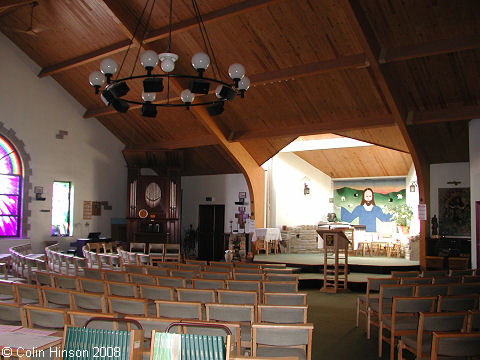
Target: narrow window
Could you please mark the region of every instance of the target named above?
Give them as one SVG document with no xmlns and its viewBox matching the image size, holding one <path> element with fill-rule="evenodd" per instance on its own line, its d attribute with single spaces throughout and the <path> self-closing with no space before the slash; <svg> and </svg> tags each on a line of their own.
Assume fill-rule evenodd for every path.
<svg viewBox="0 0 480 360">
<path fill-rule="evenodd" d="M 10 142 L 4 138 L 0 137 L 0 237 L 16 237 L 20 236 L 21 222 L 22 186 L 22 164 L 19 156 L 16 150 Z"/>
<path fill-rule="evenodd" d="M 72 236 L 72 210 L 73 206 L 72 195 L 72 187 L 70 182 L 66 181 L 54 181 L 52 195 L 52 221 L 51 236 Z"/>
</svg>

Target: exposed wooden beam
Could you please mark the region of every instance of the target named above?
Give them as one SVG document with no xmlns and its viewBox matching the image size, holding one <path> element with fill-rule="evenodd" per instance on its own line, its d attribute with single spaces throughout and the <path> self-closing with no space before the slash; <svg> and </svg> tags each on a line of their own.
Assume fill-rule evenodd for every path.
<svg viewBox="0 0 480 360">
<path fill-rule="evenodd" d="M 370 128 L 375 127 L 390 126 L 394 124 L 393 118 L 389 116 L 381 117 L 370 117 L 359 119 L 338 119 L 334 121 L 319 122 L 315 123 L 284 127 L 280 127 L 265 129 L 258 129 L 246 131 L 240 131 L 236 132 L 230 137 L 231 141 L 238 141 L 274 137 L 283 137 L 290 136 L 294 137 L 318 134 L 323 133 L 328 133 L 340 130 L 349 130 L 361 128 Z"/>
<path fill-rule="evenodd" d="M 418 125 L 435 123 L 456 121 L 469 120 L 476 118 L 480 118 L 480 106 L 465 106 L 463 107 L 449 108 L 445 109 L 419 112 L 420 111 L 409 111 L 407 119 L 407 125 Z"/>
<path fill-rule="evenodd" d="M 424 173 L 426 168 L 424 159 L 418 154 L 408 133 L 404 119 L 406 118 L 407 112 L 397 101 L 399 100 L 393 96 L 393 91 L 384 74 L 377 59 L 380 52 L 380 48 L 378 40 L 360 4 L 357 0 L 343 0 L 342 3 L 345 13 L 360 44 L 365 52 L 370 63 L 369 71 L 372 75 L 372 79 L 381 93 L 387 104 L 404 138 L 413 160 L 416 171 L 419 184 L 420 203 L 425 203 L 428 198 L 429 189 L 426 189 L 429 179 L 429 174 Z M 425 269 L 425 237 L 427 225 L 425 221 L 421 221 L 420 234 L 420 266 Z"/>
<path fill-rule="evenodd" d="M 76 67 L 80 66 L 84 64 L 89 63 L 113 54 L 126 50 L 130 44 L 131 40 L 124 40 L 108 46 L 91 52 L 66 61 L 43 68 L 37 76 L 41 78 Z"/>
<path fill-rule="evenodd" d="M 116 22 L 121 24 L 122 28 L 129 39 L 117 43 L 89 53 L 81 55 L 61 63 L 52 65 L 41 70 L 39 77 L 48 76 L 106 57 L 112 54 L 126 50 L 131 38 L 131 29 L 127 31 L 126 25 L 122 25 L 120 17 L 123 18 L 126 16 L 124 12 L 117 11 L 118 16 L 114 15 L 115 12 L 108 7 Z M 243 2 L 212 12 L 202 16 L 204 23 L 219 20 L 227 16 L 237 15 L 243 12 L 250 11 L 275 2 L 279 0 L 248 0 Z M 197 25 L 195 17 L 172 25 L 174 34 L 189 30 L 193 26 Z M 166 27 L 150 32 L 144 40 L 144 43 L 149 43 L 168 36 L 168 25 Z M 115 4 L 119 2 L 114 0 L 110 6 L 116 8 Z M 138 42 L 136 42 L 133 46 L 138 46 Z M 130 16 L 128 22 L 131 23 Z"/>
<path fill-rule="evenodd" d="M 463 38 L 445 39 L 428 42 L 416 45 L 382 49 L 379 59 L 379 63 L 387 63 L 412 59 L 455 52 L 471 49 L 480 48 L 480 36 L 475 36 L 473 37 Z"/>
<path fill-rule="evenodd" d="M 0 0 L 0 9 L 6 9 L 6 8 L 22 6 L 24 5 L 33 3 L 35 1 L 29 0 Z"/>
<path fill-rule="evenodd" d="M 397 151 L 408 154 L 409 152 L 403 149 L 398 148 L 390 146 L 385 145 L 378 142 L 367 140 L 362 138 L 358 136 L 351 136 L 343 135 L 340 133 L 332 132 L 333 134 L 341 136 L 350 138 L 356 140 L 364 142 L 380 147 L 391 150 Z"/>
<path fill-rule="evenodd" d="M 365 54 L 359 54 L 335 59 L 306 64 L 292 67 L 275 71 L 266 72 L 252 75 L 250 78 L 252 85 L 260 84 L 284 80 L 288 79 L 305 77 L 328 72 L 350 68 L 359 68 L 369 66 Z"/>
<path fill-rule="evenodd" d="M 134 145 L 128 146 L 126 150 L 133 151 L 154 151 L 179 149 L 213 145 L 217 145 L 219 142 L 216 136 L 209 134 L 204 135 L 179 139 L 161 141 L 152 143 L 148 143 L 139 145 Z"/>
<path fill-rule="evenodd" d="M 118 25 L 121 29 L 124 34 L 130 39 L 134 38 L 134 42 L 137 47 L 140 42 L 138 40 L 141 34 L 135 34 L 135 38 L 134 36 L 137 20 L 138 19 L 133 18 L 132 14 L 126 6 L 125 2 L 114 0 L 102 0 L 98 2 L 100 3 L 105 10 L 105 11 L 109 13 L 112 18 Z"/>
<path fill-rule="evenodd" d="M 220 20 L 230 16 L 238 15 L 258 8 L 267 6 L 279 0 L 247 0 L 242 2 L 202 15 L 202 19 L 204 24 L 211 22 Z M 197 19 L 193 17 L 172 25 L 172 34 L 183 32 L 197 26 Z M 168 37 L 169 31 L 169 26 L 165 26 L 165 27 L 149 32 L 143 42 L 148 43 Z"/>
</svg>

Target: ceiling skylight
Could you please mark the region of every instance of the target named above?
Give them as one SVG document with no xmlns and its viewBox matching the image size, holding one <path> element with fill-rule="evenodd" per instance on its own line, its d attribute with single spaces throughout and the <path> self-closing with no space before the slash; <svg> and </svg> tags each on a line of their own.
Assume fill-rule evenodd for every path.
<svg viewBox="0 0 480 360">
<path fill-rule="evenodd" d="M 298 140 L 294 141 L 281 150 L 280 152 L 297 152 L 301 151 L 322 150 L 340 148 L 342 148 L 372 146 L 372 144 L 364 142 L 349 138 L 341 137 L 336 138 L 325 139 L 309 140 Z"/>
</svg>

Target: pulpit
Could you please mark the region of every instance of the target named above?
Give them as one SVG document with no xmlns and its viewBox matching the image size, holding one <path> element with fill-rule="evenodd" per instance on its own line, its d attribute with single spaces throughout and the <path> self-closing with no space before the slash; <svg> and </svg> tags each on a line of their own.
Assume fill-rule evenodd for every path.
<svg viewBox="0 0 480 360">
<path fill-rule="evenodd" d="M 347 287 L 348 277 L 348 248 L 350 243 L 345 232 L 348 228 L 344 229 L 340 228 L 335 228 L 333 229 L 318 229 L 317 232 L 320 236 L 323 242 L 324 256 L 324 279 L 323 286 L 320 291 L 324 292 L 335 293 L 342 291 L 348 291 Z"/>
</svg>

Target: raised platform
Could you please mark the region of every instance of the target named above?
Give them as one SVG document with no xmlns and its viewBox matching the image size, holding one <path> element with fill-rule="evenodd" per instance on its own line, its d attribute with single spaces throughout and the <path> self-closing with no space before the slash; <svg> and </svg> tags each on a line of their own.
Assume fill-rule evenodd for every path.
<svg viewBox="0 0 480 360">
<path fill-rule="evenodd" d="M 349 270 L 348 283 L 355 283 L 366 284 L 368 277 L 388 277 L 392 271 L 400 271 L 419 270 L 420 266 L 419 261 L 408 260 L 403 258 L 375 256 L 376 257 L 362 256 L 348 256 L 348 263 Z M 300 273 L 299 280 L 304 282 L 307 281 L 323 281 L 323 267 L 324 257 L 323 253 L 308 253 L 306 254 L 257 254 L 254 258 L 254 262 L 271 263 L 285 263 L 289 267 L 295 267 L 300 268 Z"/>
</svg>

